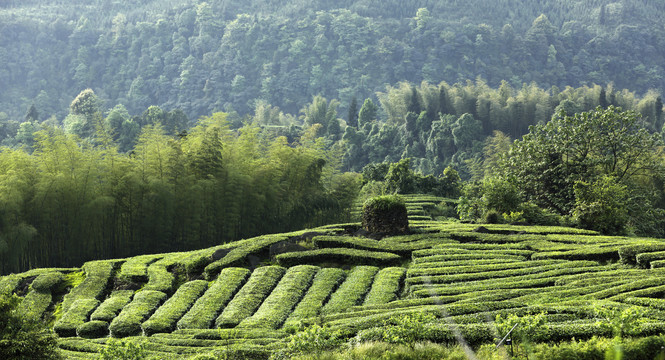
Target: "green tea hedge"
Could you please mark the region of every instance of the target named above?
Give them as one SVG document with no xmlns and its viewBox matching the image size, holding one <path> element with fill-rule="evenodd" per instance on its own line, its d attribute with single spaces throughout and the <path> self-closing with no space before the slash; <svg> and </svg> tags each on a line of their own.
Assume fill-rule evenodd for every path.
<svg viewBox="0 0 665 360">
<path fill-rule="evenodd" d="M 217 319 L 215 325 L 217 327 L 231 327 L 236 326 L 244 319 L 252 315 L 274 288 L 285 273 L 285 269 L 277 266 L 267 266 L 258 268 L 254 271 L 247 282 L 230 302 Z"/>
<path fill-rule="evenodd" d="M 217 279 L 209 288 L 202 297 L 197 300 L 189 311 L 177 322 L 177 329 L 208 329 L 219 315 L 222 310 L 235 295 L 250 275 L 250 271 L 243 268 L 224 268 Z"/>
<path fill-rule="evenodd" d="M 186 283 L 179 287 L 175 294 L 170 298 L 147 320 L 141 326 L 145 335 L 149 336 L 155 333 L 168 332 L 172 331 L 175 327 L 176 323 L 192 306 L 197 299 L 204 293 L 208 286 L 207 282 L 203 280 L 195 280 Z"/>
<path fill-rule="evenodd" d="M 271 328 L 276 329 L 284 322 L 298 302 L 300 301 L 312 282 L 312 280 L 319 269 L 318 267 L 309 265 L 300 265 L 289 268 L 275 288 L 251 317 L 247 318 L 240 322 L 239 327 L 258 328 Z"/>
<path fill-rule="evenodd" d="M 397 264 L 402 260 L 399 255 L 387 252 L 379 252 L 363 250 L 359 250 L 346 248 L 325 248 L 314 250 L 297 252 L 285 253 L 277 255 L 276 259 L 280 265 L 287 266 L 293 266 L 303 264 L 316 264 L 330 262 L 336 263 L 351 264 L 382 265 L 388 265 Z"/>
</svg>

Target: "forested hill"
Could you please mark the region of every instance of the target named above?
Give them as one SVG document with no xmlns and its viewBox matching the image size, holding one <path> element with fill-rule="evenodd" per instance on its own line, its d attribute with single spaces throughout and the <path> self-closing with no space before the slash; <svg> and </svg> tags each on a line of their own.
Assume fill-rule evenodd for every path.
<svg viewBox="0 0 665 360">
<path fill-rule="evenodd" d="M 616 88 L 626 88 L 639 93 L 665 88 L 665 57 L 664 2 L 647 0 L 541 1 L 493 0 L 330 1 L 212 0 L 206 3 L 190 0 L 151 1 L 61 0 L 0 1 L 0 122 L 22 121 L 28 108 L 33 103 L 42 121 L 54 115 L 61 122 L 73 98 L 85 88 L 92 88 L 109 109 L 121 103 L 134 115 L 155 104 L 167 110 L 181 108 L 191 119 L 220 110 L 234 110 L 241 114 L 251 113 L 258 98 L 294 115 L 317 94 L 340 101 L 342 114 L 354 96 L 360 99 L 374 96 L 377 91 L 385 91 L 385 85 L 402 81 L 439 83 L 445 81 L 451 84 L 481 77 L 492 87 L 507 79 L 515 89 L 533 81 L 542 88 L 614 83 Z"/>
</svg>

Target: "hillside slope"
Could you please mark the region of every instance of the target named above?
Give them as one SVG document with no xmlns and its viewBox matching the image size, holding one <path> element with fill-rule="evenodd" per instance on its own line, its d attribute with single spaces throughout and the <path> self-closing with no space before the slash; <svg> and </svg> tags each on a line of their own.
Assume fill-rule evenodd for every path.
<svg viewBox="0 0 665 360">
<path fill-rule="evenodd" d="M 426 209 L 441 200 L 433 197 L 409 197 L 412 234 L 376 240 L 354 235 L 358 224 L 342 224 L 286 234 L 268 235 L 192 252 L 148 255 L 125 259 L 88 262 L 78 269 L 37 269 L 0 278 L 0 292 L 17 294 L 22 297 L 21 312 L 53 323 L 62 353 L 69 359 L 91 359 L 109 343 L 109 336 L 141 340 L 153 358 L 183 357 L 215 350 L 231 349 L 248 357 L 263 358 L 286 346 L 288 335 L 305 324 L 320 323 L 348 337 L 357 336 L 361 340 L 372 340 L 400 314 L 431 314 L 438 319 L 426 324 L 429 341 L 456 343 L 452 323 L 471 346 L 492 342 L 497 333 L 493 320 L 497 316 L 545 313 L 547 330 L 537 341 L 553 341 L 611 335 L 611 329 L 599 323 L 593 308 L 599 305 L 620 308 L 635 306 L 646 315 L 634 335 L 643 336 L 665 332 L 665 303 L 660 297 L 665 291 L 665 240 L 598 236 L 592 232 L 569 228 L 462 224 L 428 220 Z"/>
<path fill-rule="evenodd" d="M 484 77 L 492 87 L 505 80 L 517 88 L 533 81 L 543 88 L 615 83 L 616 87 L 644 93 L 651 88 L 662 90 L 664 85 L 662 25 L 665 9 L 661 1 L 549 1 L 527 2 L 511 0 L 439 1 L 418 0 L 378 2 L 369 0 L 325 1 L 217 1 L 201 2 L 186 0 L 125 2 L 104 0 L 71 2 L 65 7 L 59 0 L 42 1 L 4 1 L 0 6 L 0 82 L 4 88 L 0 98 L 0 108 L 11 120 L 22 121 L 29 106 L 34 103 L 42 121 L 55 114 L 60 122 L 73 98 L 85 88 L 92 88 L 106 103 L 106 109 L 122 103 L 133 114 L 140 114 L 150 105 L 183 110 L 191 119 L 220 110 L 237 110 L 242 116 L 252 111 L 257 98 L 295 115 L 316 94 L 341 100 L 343 114 L 354 95 L 362 100 L 400 81 L 459 82 Z"/>
</svg>

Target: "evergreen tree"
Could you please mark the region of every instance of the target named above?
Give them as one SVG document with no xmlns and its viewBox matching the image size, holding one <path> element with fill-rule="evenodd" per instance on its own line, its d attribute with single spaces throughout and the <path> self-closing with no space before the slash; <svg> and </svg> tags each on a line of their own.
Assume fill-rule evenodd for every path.
<svg viewBox="0 0 665 360">
<path fill-rule="evenodd" d="M 354 95 L 350 104 L 347 117 L 347 125 L 356 128 L 358 128 L 358 108 L 357 99 Z"/>
</svg>

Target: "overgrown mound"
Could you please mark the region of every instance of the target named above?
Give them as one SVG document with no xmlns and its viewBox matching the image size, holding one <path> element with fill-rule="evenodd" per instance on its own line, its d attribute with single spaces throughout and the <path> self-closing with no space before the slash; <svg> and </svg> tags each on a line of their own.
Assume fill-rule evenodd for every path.
<svg viewBox="0 0 665 360">
<path fill-rule="evenodd" d="M 362 213 L 362 226 L 367 232 L 384 235 L 397 235 L 409 233 L 409 225 L 406 205 L 404 201 L 401 197 L 393 195 L 375 197 L 368 200 L 364 203 Z"/>
</svg>

